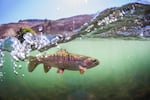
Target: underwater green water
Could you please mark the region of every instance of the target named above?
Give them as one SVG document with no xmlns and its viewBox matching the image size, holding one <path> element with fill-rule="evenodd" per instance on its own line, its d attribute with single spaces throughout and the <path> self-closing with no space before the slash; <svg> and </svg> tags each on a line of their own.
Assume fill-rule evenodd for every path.
<svg viewBox="0 0 150 100">
<path fill-rule="evenodd" d="M 16 70 L 20 73 L 16 76 L 13 72 L 13 64 L 9 55 L 6 53 L 4 67 L 0 69 L 0 72 L 3 72 L 3 77 L 0 77 L 0 100 L 60 100 L 150 100 L 150 58 L 150 41 L 133 40 L 99 39 L 84 39 L 80 40 L 78 39 L 73 41 L 66 43 L 60 45 L 61 48 L 65 48 L 70 52 L 89 56 L 98 58 L 101 64 L 93 68 L 89 69 L 82 75 L 77 71 L 71 71 L 65 70 L 64 74 L 60 75 L 56 73 L 57 69 L 53 68 L 45 75 L 42 65 L 39 65 L 32 73 L 28 72 L 27 67 L 28 66 L 27 62 L 17 62 L 17 64 L 20 64 L 24 67 Z M 55 48 L 51 48 L 47 53 L 54 53 L 59 49 Z M 34 55 L 39 52 L 35 51 L 31 53 Z"/>
</svg>

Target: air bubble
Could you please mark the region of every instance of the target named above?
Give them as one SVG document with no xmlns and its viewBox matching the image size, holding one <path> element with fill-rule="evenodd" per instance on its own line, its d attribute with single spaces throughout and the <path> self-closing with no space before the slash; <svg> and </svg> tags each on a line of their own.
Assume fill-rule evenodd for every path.
<svg viewBox="0 0 150 100">
<path fill-rule="evenodd" d="M 20 74 L 15 70 L 14 69 L 14 74 L 16 75 Z"/>
<path fill-rule="evenodd" d="M 1 71 L 0 73 L 0 77 L 3 77 L 3 73 Z"/>
<path fill-rule="evenodd" d="M 22 67 L 22 65 L 19 65 L 18 68 L 21 69 Z"/>
<path fill-rule="evenodd" d="M 3 67 L 4 59 L 3 60 L 4 54 L 0 49 L 0 68 Z"/>
<path fill-rule="evenodd" d="M 61 48 L 58 44 L 57 47 L 59 50 Z"/>
<path fill-rule="evenodd" d="M 23 77 L 26 75 L 22 74 Z"/>
</svg>

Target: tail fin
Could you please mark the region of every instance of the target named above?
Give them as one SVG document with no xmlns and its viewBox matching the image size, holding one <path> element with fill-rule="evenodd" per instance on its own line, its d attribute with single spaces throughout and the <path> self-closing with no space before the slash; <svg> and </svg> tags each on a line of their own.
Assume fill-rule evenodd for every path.
<svg viewBox="0 0 150 100">
<path fill-rule="evenodd" d="M 34 70 L 39 63 L 38 59 L 36 57 L 30 56 L 29 58 L 28 71 L 31 72 Z"/>
</svg>

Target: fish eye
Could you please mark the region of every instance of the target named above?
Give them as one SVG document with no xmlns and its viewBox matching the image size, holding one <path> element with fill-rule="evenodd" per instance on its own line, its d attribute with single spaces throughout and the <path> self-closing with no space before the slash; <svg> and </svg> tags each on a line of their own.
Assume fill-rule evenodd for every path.
<svg viewBox="0 0 150 100">
<path fill-rule="evenodd" d="M 95 59 L 93 60 L 91 61 L 93 62 L 97 62 L 97 60 Z"/>
</svg>

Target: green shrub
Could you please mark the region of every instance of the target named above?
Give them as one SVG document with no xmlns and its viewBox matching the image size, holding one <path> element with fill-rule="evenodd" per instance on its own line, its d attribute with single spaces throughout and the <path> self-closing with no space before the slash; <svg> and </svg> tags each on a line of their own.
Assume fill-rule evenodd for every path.
<svg viewBox="0 0 150 100">
<path fill-rule="evenodd" d="M 21 28 L 20 29 L 18 32 L 20 36 L 21 35 L 28 33 L 27 32 L 35 34 L 34 33 L 36 32 L 34 30 L 30 28 L 23 27 Z"/>
<path fill-rule="evenodd" d="M 34 30 L 30 28 L 23 27 L 21 28 L 20 29 L 17 33 L 17 36 L 16 36 L 22 43 L 24 41 L 23 36 L 25 34 L 29 32 L 30 33 L 35 34 L 35 31 Z"/>
</svg>

